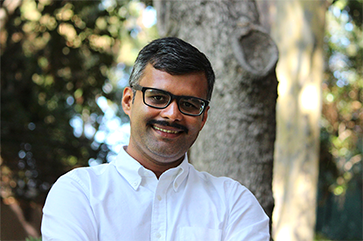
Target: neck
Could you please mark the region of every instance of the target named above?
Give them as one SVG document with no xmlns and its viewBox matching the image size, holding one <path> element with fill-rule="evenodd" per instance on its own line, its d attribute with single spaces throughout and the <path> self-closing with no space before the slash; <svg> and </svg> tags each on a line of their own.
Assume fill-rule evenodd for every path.
<svg viewBox="0 0 363 241">
<path fill-rule="evenodd" d="M 176 167 L 181 164 L 184 159 L 184 155 L 176 160 L 158 160 L 145 155 L 140 154 L 139 152 L 134 152 L 128 145 L 125 150 L 128 154 L 141 164 L 141 165 L 147 169 L 151 170 L 156 176 L 159 180 L 159 178 L 162 174 L 163 173 L 169 169 Z"/>
</svg>

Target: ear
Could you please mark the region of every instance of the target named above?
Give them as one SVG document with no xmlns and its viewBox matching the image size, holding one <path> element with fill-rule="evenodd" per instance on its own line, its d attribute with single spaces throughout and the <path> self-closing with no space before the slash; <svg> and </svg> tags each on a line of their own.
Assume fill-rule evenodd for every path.
<svg viewBox="0 0 363 241">
<path fill-rule="evenodd" d="M 202 115 L 202 122 L 200 130 L 202 130 L 202 129 L 204 126 L 207 120 L 208 114 L 208 112 L 210 108 L 210 107 L 209 105 Z"/>
<path fill-rule="evenodd" d="M 122 107 L 125 113 L 130 117 L 132 104 L 133 100 L 133 92 L 132 88 L 128 87 L 125 87 L 123 93 L 122 102 L 121 100 Z"/>
</svg>

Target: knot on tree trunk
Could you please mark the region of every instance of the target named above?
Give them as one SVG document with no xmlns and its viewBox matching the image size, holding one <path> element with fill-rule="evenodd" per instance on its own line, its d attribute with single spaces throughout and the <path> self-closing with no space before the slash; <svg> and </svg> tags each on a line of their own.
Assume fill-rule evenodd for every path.
<svg viewBox="0 0 363 241">
<path fill-rule="evenodd" d="M 269 35 L 264 30 L 262 27 L 256 25 L 248 24 L 241 28 L 237 28 L 234 35 L 231 39 L 235 57 L 238 61 L 242 68 L 254 76 L 259 78 L 264 77 L 274 69 L 278 60 L 278 50 L 276 45 Z"/>
</svg>

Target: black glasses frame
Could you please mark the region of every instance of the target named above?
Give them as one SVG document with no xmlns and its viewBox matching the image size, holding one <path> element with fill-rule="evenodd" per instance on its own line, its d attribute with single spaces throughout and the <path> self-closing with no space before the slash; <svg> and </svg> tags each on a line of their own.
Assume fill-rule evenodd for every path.
<svg viewBox="0 0 363 241">
<path fill-rule="evenodd" d="M 209 101 L 204 99 L 192 96 L 175 95 L 167 91 L 155 88 L 148 87 L 144 87 L 139 85 L 135 85 L 131 87 L 132 89 L 142 91 L 143 95 L 143 100 L 144 104 L 150 107 L 158 109 L 163 109 L 167 108 L 174 99 L 177 100 L 177 104 L 179 111 L 185 115 L 192 116 L 200 116 L 206 109 L 209 104 Z M 146 103 L 145 98 L 145 92 L 149 89 L 162 92 L 170 96 L 171 97 L 168 103 L 163 107 L 157 107 Z M 198 114 L 185 113 L 180 107 L 179 103 L 181 98 L 192 98 L 197 99 L 204 102 L 205 103 L 201 112 Z"/>
</svg>

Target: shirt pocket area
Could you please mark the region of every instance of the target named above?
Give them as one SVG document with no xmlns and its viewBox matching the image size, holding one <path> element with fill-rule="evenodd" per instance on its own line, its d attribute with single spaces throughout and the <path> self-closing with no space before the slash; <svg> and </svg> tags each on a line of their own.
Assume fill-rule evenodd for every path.
<svg viewBox="0 0 363 241">
<path fill-rule="evenodd" d="M 220 241 L 221 239 L 222 234 L 222 230 L 218 229 L 212 229 L 196 227 L 180 227 L 178 231 L 179 231 L 178 240 L 181 241 Z"/>
</svg>

